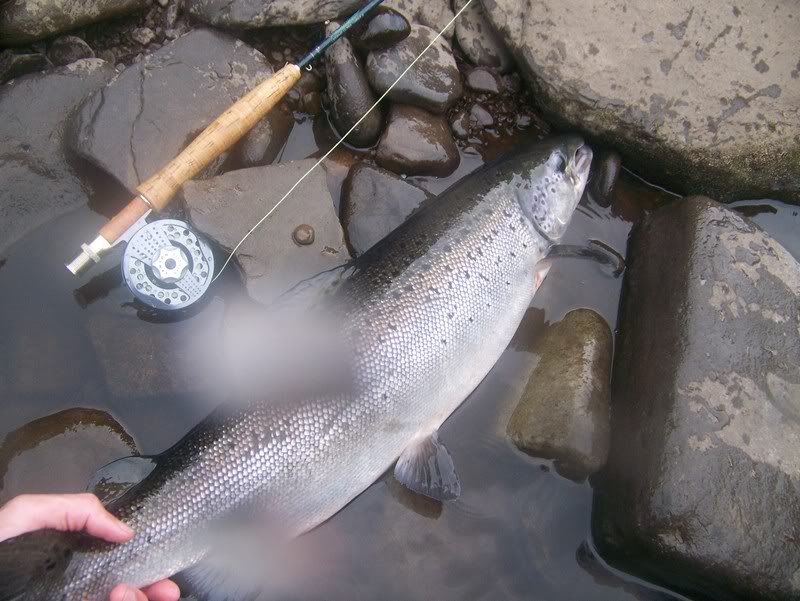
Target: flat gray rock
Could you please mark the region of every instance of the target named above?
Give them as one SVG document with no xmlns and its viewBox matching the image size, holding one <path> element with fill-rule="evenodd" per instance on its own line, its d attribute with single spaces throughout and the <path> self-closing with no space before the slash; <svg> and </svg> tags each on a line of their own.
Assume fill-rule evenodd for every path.
<svg viewBox="0 0 800 601">
<path fill-rule="evenodd" d="M 0 181 L 5 182 L 0 188 L 0 250 L 3 250 L 26 233 L 44 222 L 86 203 L 91 190 L 70 164 L 65 146 L 65 131 L 70 117 L 85 98 L 106 84 L 116 73 L 112 66 L 98 58 L 79 61 L 46 74 L 35 74 L 22 77 L 0 87 L 0 114 L 5 115 L 0 121 Z"/>
<path fill-rule="evenodd" d="M 800 16 L 796 3 L 774 0 L 735 4 L 713 1 L 680 0 L 656 3 L 645 0 L 606 0 L 591 6 L 580 0 L 522 3 L 515 0 L 482 0 L 487 16 L 508 44 L 545 115 L 560 125 L 580 129 L 620 150 L 626 165 L 650 180 L 683 193 L 706 193 L 720 199 L 775 197 L 797 200 L 800 189 L 800 69 L 796 50 Z"/>
<path fill-rule="evenodd" d="M 236 257 L 245 277 L 248 291 L 252 297 L 263 302 L 269 302 L 301 280 L 346 263 L 350 259 L 328 186 L 325 168 L 317 168 L 299 185 L 279 208 L 248 239 L 238 251 Z M 233 249 L 239 241 L 317 160 L 308 159 L 274 165 L 234 171 L 205 180 L 188 182 L 183 188 L 190 222 L 226 249 Z M 310 226 L 313 230 L 313 243 L 305 245 L 297 244 L 293 235 L 298 226 Z"/>
<path fill-rule="evenodd" d="M 359 163 L 351 169 L 342 189 L 342 220 L 351 246 L 357 255 L 363 253 L 403 223 L 422 202 L 432 197 L 429 193 L 415 186 L 393 173 L 366 163 Z"/>
<path fill-rule="evenodd" d="M 76 117 L 71 144 L 75 151 L 110 174 L 131 191 L 171 160 L 222 112 L 272 72 L 262 54 L 240 41 L 224 33 L 198 29 L 174 41 L 129 67 L 110 84 L 89 99 Z M 204 175 L 213 175 L 213 171 L 206 170 Z"/>
<path fill-rule="evenodd" d="M 502 39 L 494 30 L 485 15 L 483 7 L 479 0 L 474 0 L 461 14 L 454 25 L 457 43 L 474 65 L 494 67 L 501 72 L 508 72 L 513 66 L 513 58 Z M 466 5 L 467 0 L 454 0 L 454 9 L 459 10 Z"/>
<path fill-rule="evenodd" d="M 150 3 L 145 0 L 12 0 L 0 4 L 0 38 L 4 45 L 18 45 L 25 44 L 91 23 L 127 14 L 138 10 L 142 10 Z"/>
<path fill-rule="evenodd" d="M 398 174 L 407 175 L 431 175 L 441 177 L 451 174 L 460 164 L 460 156 L 445 115 L 435 115 L 425 110 L 413 106 L 397 104 L 391 108 L 386 129 L 378 145 L 376 160 L 381 166 Z"/>
<path fill-rule="evenodd" d="M 325 60 L 327 79 L 327 91 L 330 102 L 330 115 L 336 130 L 340 137 L 350 130 L 367 112 L 373 105 L 377 98 L 370 86 L 361 61 L 348 38 L 342 37 L 325 52 Z M 347 138 L 347 142 L 357 147 L 367 147 L 376 143 L 382 131 L 383 119 L 379 106 L 367 115 Z M 329 36 L 338 26 L 338 22 L 331 22 L 325 31 Z"/>
<path fill-rule="evenodd" d="M 184 6 L 189 13 L 201 21 L 219 27 L 251 29 L 272 26 L 297 25 L 319 23 L 350 14 L 364 4 L 364 0 L 328 0 L 321 2 L 309 0 L 186 0 Z"/>
<path fill-rule="evenodd" d="M 581 479 L 599 470 L 605 463 L 608 455 L 610 410 L 609 387 L 611 373 L 612 339 L 609 327 L 597 313 L 586 309 L 570 311 L 561 321 L 547 327 L 535 348 L 539 360 L 508 423 L 507 432 L 517 447 L 533 456 L 553 459 L 557 471 L 568 478 Z"/>
<path fill-rule="evenodd" d="M 646 217 L 633 231 L 619 323 L 620 337 L 614 365 L 611 450 L 607 467 L 594 482 L 593 538 L 602 556 L 614 566 L 685 593 L 692 598 L 789 600 L 800 598 L 800 547 L 794 542 L 800 513 L 800 265 L 781 245 L 740 214 L 707 199 L 695 197 L 678 201 Z"/>
<path fill-rule="evenodd" d="M 388 94 L 388 98 L 395 102 L 415 105 L 436 113 L 443 113 L 462 95 L 463 89 L 462 79 L 448 42 L 440 37 L 434 44 Z M 407 38 L 390 48 L 370 52 L 367 59 L 367 75 L 372 86 L 380 94 L 384 93 L 401 74 L 423 51 L 436 35 L 434 29 L 421 25 L 412 25 L 411 32 Z"/>
</svg>

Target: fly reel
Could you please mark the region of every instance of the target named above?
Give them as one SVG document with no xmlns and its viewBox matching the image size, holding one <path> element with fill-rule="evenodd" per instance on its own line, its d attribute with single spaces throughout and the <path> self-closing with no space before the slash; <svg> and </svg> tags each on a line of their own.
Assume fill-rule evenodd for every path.
<svg viewBox="0 0 800 601">
<path fill-rule="evenodd" d="M 135 232 L 125 248 L 121 265 L 124 281 L 133 294 L 142 302 L 154 308 L 171 311 L 185 308 L 198 301 L 209 288 L 214 274 L 214 258 L 210 246 L 183 221 L 172 219 L 161 219 L 146 224 Z"/>
</svg>

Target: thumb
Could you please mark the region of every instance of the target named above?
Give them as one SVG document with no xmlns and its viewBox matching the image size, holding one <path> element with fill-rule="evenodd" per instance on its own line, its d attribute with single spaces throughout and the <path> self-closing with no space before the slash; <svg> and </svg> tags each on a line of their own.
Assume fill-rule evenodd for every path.
<svg viewBox="0 0 800 601">
<path fill-rule="evenodd" d="M 84 531 L 93 536 L 112 542 L 125 542 L 133 536 L 133 531 L 106 510 L 96 496 L 87 493 L 68 495 L 22 495 L 11 500 L 0 512 L 0 541 L 21 534 L 47 528 L 63 531 Z"/>
</svg>

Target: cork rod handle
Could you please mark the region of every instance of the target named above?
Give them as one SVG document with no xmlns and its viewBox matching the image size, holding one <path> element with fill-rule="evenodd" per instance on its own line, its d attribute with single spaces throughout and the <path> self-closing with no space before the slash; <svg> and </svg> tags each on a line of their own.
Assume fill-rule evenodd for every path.
<svg viewBox="0 0 800 601">
<path fill-rule="evenodd" d="M 162 210 L 184 183 L 193 177 L 211 162 L 234 144 L 277 104 L 299 79 L 302 72 L 297 65 L 287 64 L 270 78 L 260 84 L 230 107 L 223 113 L 200 134 L 174 159 L 158 172 L 141 184 L 137 189 L 156 211 Z"/>
</svg>

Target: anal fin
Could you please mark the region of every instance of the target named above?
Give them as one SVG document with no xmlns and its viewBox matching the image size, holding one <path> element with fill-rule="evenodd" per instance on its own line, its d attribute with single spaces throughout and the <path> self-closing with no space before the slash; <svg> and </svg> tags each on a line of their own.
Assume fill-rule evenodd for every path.
<svg viewBox="0 0 800 601">
<path fill-rule="evenodd" d="M 405 449 L 397 461 L 394 471 L 395 478 L 405 486 L 413 491 L 439 501 L 453 500 L 459 497 L 461 490 L 460 482 L 451 456 L 447 449 L 438 439 L 438 431 L 434 431 L 431 435 L 414 443 Z"/>
</svg>

